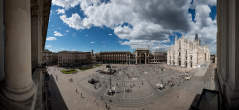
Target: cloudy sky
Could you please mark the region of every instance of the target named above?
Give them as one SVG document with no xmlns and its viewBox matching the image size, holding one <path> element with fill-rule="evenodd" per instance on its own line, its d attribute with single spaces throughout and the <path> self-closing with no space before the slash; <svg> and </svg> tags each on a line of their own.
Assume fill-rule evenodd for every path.
<svg viewBox="0 0 239 110">
<path fill-rule="evenodd" d="M 216 19 L 216 0 L 52 0 L 52 5 L 48 29 L 46 45 L 45 48 L 54 51 L 69 50 L 76 51 L 89 51 L 92 49 L 97 52 L 102 51 L 118 51 L 127 50 L 132 51 L 136 48 L 149 48 L 153 50 L 166 50 L 171 45 L 173 45 L 175 37 L 184 37 L 191 40 L 194 39 L 195 33 L 198 33 L 203 45 L 208 45 L 212 53 L 215 53 L 216 49 L 216 34 L 217 30 Z"/>
</svg>

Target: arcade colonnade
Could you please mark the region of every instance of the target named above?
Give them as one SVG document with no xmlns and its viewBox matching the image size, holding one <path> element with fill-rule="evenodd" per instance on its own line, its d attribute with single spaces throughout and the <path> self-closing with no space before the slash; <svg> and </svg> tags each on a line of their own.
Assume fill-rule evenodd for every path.
<svg viewBox="0 0 239 110">
<path fill-rule="evenodd" d="M 31 98 L 34 94 L 36 89 L 32 79 L 32 74 L 35 70 L 41 66 L 41 60 L 42 56 L 41 53 L 44 48 L 49 17 L 51 2 L 51 0 L 1 0 L 0 5 L 0 24 L 1 22 L 0 30 L 0 48 L 0 74 L 2 81 L 5 86 L 0 88 L 4 96 L 13 101 L 25 101 Z"/>
<path fill-rule="evenodd" d="M 239 1 L 237 0 L 217 0 L 217 23 L 218 27 L 217 38 L 217 54 L 218 58 L 217 63 L 217 75 L 219 82 L 219 91 L 221 95 L 222 101 L 222 102 L 228 110 L 234 109 L 238 109 L 239 107 L 239 36 Z"/>
</svg>

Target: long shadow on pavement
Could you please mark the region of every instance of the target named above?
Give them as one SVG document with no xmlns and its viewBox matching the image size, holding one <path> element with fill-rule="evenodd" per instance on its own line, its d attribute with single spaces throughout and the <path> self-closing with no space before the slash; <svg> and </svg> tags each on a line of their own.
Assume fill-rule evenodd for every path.
<svg viewBox="0 0 239 110">
<path fill-rule="evenodd" d="M 47 82 L 46 80 L 47 96 L 47 107 L 48 105 L 47 109 L 50 110 L 68 110 L 68 109 L 61 94 L 59 89 L 55 81 L 53 76 L 51 75 L 47 76 L 49 78 L 46 78 Z"/>
</svg>

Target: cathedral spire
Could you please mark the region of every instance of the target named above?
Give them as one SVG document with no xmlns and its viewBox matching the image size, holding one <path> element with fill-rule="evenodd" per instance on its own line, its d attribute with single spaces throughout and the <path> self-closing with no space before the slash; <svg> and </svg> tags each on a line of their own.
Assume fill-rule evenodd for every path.
<svg viewBox="0 0 239 110">
<path fill-rule="evenodd" d="M 198 41 L 199 40 L 198 35 L 196 32 L 195 37 L 195 41 Z"/>
<path fill-rule="evenodd" d="M 198 45 L 200 45 L 200 41 L 197 33 L 195 35 L 195 43 L 196 41 Z"/>
</svg>

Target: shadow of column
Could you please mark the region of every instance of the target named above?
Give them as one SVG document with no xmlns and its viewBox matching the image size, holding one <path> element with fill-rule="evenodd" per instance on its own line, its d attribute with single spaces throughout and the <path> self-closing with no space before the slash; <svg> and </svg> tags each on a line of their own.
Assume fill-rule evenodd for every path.
<svg viewBox="0 0 239 110">
<path fill-rule="evenodd" d="M 46 110 L 68 110 L 68 109 L 61 94 L 59 89 L 55 81 L 53 76 L 51 75 L 47 75 L 46 78 L 46 85 L 45 87 L 47 92 L 46 95 L 47 104 L 46 107 L 47 107 Z"/>
</svg>

